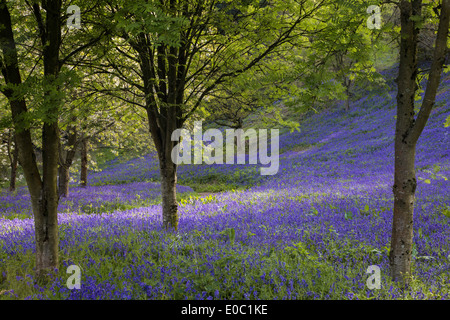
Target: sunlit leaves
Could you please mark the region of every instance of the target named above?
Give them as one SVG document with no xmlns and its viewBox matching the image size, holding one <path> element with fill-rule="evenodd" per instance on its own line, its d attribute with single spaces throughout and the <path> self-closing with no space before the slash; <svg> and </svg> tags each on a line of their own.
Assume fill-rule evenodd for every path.
<svg viewBox="0 0 450 320">
<path fill-rule="evenodd" d="M 170 10 L 166 10 L 165 6 L 155 1 L 137 1 L 129 2 L 125 2 L 120 10 L 116 12 L 115 17 L 117 23 L 116 27 L 133 36 L 144 33 L 151 35 L 152 42 L 150 45 L 164 44 L 175 47 L 180 46 L 180 39 L 179 35 L 181 28 L 186 26 L 188 22 L 185 18 L 177 15 L 177 7 Z"/>
</svg>

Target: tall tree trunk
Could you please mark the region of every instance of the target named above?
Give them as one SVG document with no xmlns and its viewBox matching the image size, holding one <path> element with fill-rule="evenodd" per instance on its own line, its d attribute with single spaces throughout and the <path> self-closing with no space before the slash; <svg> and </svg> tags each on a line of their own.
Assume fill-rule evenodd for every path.
<svg viewBox="0 0 450 320">
<path fill-rule="evenodd" d="M 74 158 L 76 153 L 76 149 L 79 143 L 77 131 L 75 126 L 69 126 L 67 132 L 67 140 L 64 144 L 65 146 L 63 149 L 63 143 L 59 143 L 59 155 L 60 153 L 59 162 L 59 175 L 58 188 L 60 197 L 69 197 L 70 168 L 73 163 Z M 76 122 L 76 117 L 72 117 L 72 122 Z"/>
<path fill-rule="evenodd" d="M 7 149 L 8 157 L 10 164 L 10 179 L 9 190 L 10 192 L 14 192 L 16 188 L 17 169 L 18 163 L 18 149 L 15 134 L 12 129 L 11 131 L 10 129 L 8 136 Z M 13 144 L 15 146 L 12 148 Z"/>
<path fill-rule="evenodd" d="M 88 166 L 88 140 L 89 139 L 85 138 L 81 140 L 81 160 L 80 181 L 80 186 L 85 187 L 87 186 Z"/>
<path fill-rule="evenodd" d="M 411 15 L 421 15 L 421 0 L 410 3 L 406 1 L 401 1 L 401 23 L 402 27 L 401 34 L 400 63 L 398 81 L 397 108 L 397 118 L 395 136 L 395 167 L 393 193 L 394 197 L 394 210 L 390 256 L 391 275 L 394 281 L 408 281 L 407 276 L 411 274 L 411 267 L 413 224 L 414 196 L 416 181 L 414 165 L 415 153 L 415 143 L 405 139 L 414 123 L 414 98 L 417 87 L 416 83 L 417 69 L 417 39 L 419 30 L 415 25 L 414 21 L 410 20 Z"/>
<path fill-rule="evenodd" d="M 18 144 L 14 143 L 14 150 L 12 153 L 11 171 L 10 178 L 10 183 L 9 190 L 10 192 L 14 192 L 16 189 L 17 170 L 18 164 L 18 150 L 17 145 Z"/>
<path fill-rule="evenodd" d="M 168 87 L 164 80 L 159 83 L 161 89 L 158 93 L 161 106 L 158 111 L 156 99 L 153 93 L 154 70 L 146 53 L 146 46 L 143 44 L 137 48 L 141 59 L 140 63 L 143 74 L 144 89 L 146 94 L 146 109 L 150 132 L 158 154 L 161 178 L 162 204 L 163 228 L 168 229 L 177 230 L 178 226 L 178 207 L 176 199 L 177 165 L 172 160 L 172 151 L 177 142 L 171 141 L 171 136 L 174 131 L 182 126 L 181 104 L 183 100 L 184 90 L 184 81 L 181 75 L 183 68 L 184 60 L 180 63 L 179 76 L 177 79 L 177 63 L 176 59 L 177 53 L 177 48 L 169 48 L 170 55 L 163 44 L 158 47 L 158 71 L 161 79 L 168 78 Z M 169 66 L 166 71 L 165 60 L 166 58 Z M 168 53 L 168 58 L 163 57 Z"/>
<path fill-rule="evenodd" d="M 400 61 L 398 81 L 397 108 L 397 117 L 395 139 L 395 167 L 393 191 L 394 195 L 394 211 L 391 244 L 389 259 L 391 276 L 394 281 L 400 281 L 408 285 L 411 273 L 411 262 L 413 243 L 413 216 L 416 184 L 415 165 L 415 150 L 418 139 L 425 126 L 434 103 L 445 58 L 447 39 L 450 17 L 450 0 L 443 0 L 433 61 L 422 105 L 415 120 L 414 103 L 415 93 L 417 89 L 416 81 L 417 71 L 417 48 L 419 28 L 412 16 L 421 16 L 422 0 L 407 1 L 402 0 L 400 5 L 401 17 L 401 30 Z"/>
<path fill-rule="evenodd" d="M 59 247 L 58 222 L 57 212 L 59 199 L 57 183 L 59 158 L 59 149 L 60 141 L 58 120 L 59 110 L 62 103 L 61 99 L 53 93 L 53 90 L 59 90 L 58 86 L 56 82 L 60 73 L 60 66 L 59 53 L 61 42 L 61 0 L 48 0 L 44 2 L 44 8 L 46 11 L 45 28 L 41 30 L 41 42 L 43 50 L 44 77 L 52 88 L 44 92 L 44 105 L 48 118 L 43 125 L 42 135 L 43 163 L 42 186 L 42 194 L 39 211 L 39 215 L 37 219 L 35 217 L 36 252 L 37 258 L 36 269 L 41 276 L 46 273 L 51 272 L 58 267 L 59 263 L 58 255 Z M 35 19 L 42 19 L 38 15 Z"/>
<path fill-rule="evenodd" d="M 349 93 L 347 88 L 346 93 L 347 97 L 346 102 L 346 111 L 349 111 L 350 109 L 350 98 Z"/>
<path fill-rule="evenodd" d="M 44 124 L 43 133 L 43 183 L 42 198 L 40 199 L 39 214 L 37 220 L 35 216 L 36 253 L 37 258 L 36 265 L 36 269 L 42 276 L 58 267 L 59 262 L 58 257 L 59 246 L 58 223 L 57 211 L 59 199 L 57 186 L 58 166 L 59 136 L 58 122 L 48 124 Z"/>
<path fill-rule="evenodd" d="M 411 275 L 411 263 L 413 243 L 413 215 L 415 198 L 416 180 L 414 160 L 415 160 L 415 145 L 410 145 L 402 141 L 401 135 L 395 139 L 395 168 L 393 192 L 394 194 L 394 211 L 393 222 L 390 257 L 391 275 L 394 281 L 401 281 L 408 282 L 407 275 Z"/>
<path fill-rule="evenodd" d="M 178 226 L 178 207 L 176 197 L 176 185 L 177 183 L 176 166 L 171 160 L 167 161 L 160 161 L 161 184 L 162 198 L 163 226 L 164 228 L 169 229 L 173 228 L 173 229 L 177 230 Z"/>
<path fill-rule="evenodd" d="M 70 168 L 65 165 L 60 165 L 58 171 L 58 175 L 59 179 L 58 182 L 59 196 L 62 197 L 68 197 L 69 193 L 70 170 Z"/>
<path fill-rule="evenodd" d="M 345 78 L 344 83 L 344 84 L 346 88 L 346 111 L 349 111 L 350 109 L 350 89 L 352 82 L 350 79 Z"/>
</svg>

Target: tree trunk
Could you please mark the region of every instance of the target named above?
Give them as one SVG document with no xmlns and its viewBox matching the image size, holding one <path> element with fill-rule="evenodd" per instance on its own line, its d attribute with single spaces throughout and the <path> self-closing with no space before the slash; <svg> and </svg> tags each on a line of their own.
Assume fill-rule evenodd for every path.
<svg viewBox="0 0 450 320">
<path fill-rule="evenodd" d="M 349 111 L 350 109 L 350 89 L 352 82 L 350 79 L 345 78 L 344 83 L 344 84 L 346 88 L 346 111 Z"/>
<path fill-rule="evenodd" d="M 18 165 L 18 149 L 16 140 L 15 135 L 15 133 L 11 132 L 14 130 L 10 130 L 8 136 L 7 149 L 8 157 L 10 164 L 10 179 L 9 190 L 10 192 L 14 192 L 16 188 L 17 167 Z M 14 145 L 14 147 L 12 150 L 12 145 Z"/>
<path fill-rule="evenodd" d="M 69 193 L 70 170 L 70 168 L 65 165 L 60 165 L 58 171 L 60 172 L 58 173 L 59 179 L 58 183 L 59 195 L 61 197 L 68 197 Z"/>
<path fill-rule="evenodd" d="M 59 179 L 58 183 L 59 195 L 61 197 L 68 197 L 69 193 L 70 171 L 70 167 L 72 166 L 74 157 L 75 157 L 77 147 L 79 142 L 76 127 L 72 126 L 69 126 L 67 136 L 67 140 L 65 144 L 65 148 L 63 148 L 63 145 L 60 141 L 59 146 Z M 73 117 L 71 121 L 76 122 L 76 117 Z"/>
<path fill-rule="evenodd" d="M 161 53 L 158 57 L 158 62 L 160 78 L 168 77 L 168 87 L 164 80 L 159 83 L 161 87 L 159 91 L 161 106 L 158 111 L 156 97 L 152 94 L 153 88 L 154 71 L 146 54 L 146 46 L 143 44 L 137 48 L 141 59 L 140 63 L 143 76 L 144 87 L 146 99 L 146 108 L 149 125 L 150 133 L 153 140 L 158 154 L 159 160 L 161 179 L 163 226 L 166 229 L 177 230 L 178 226 L 178 207 L 176 198 L 177 166 L 172 159 L 172 151 L 178 142 L 171 141 L 171 135 L 177 129 L 182 127 L 183 122 L 182 118 L 181 105 L 183 101 L 184 89 L 183 67 L 185 59 L 181 58 L 179 74 L 177 79 L 177 49 L 172 47 L 168 50 L 170 53 L 167 58 L 168 64 L 168 70 L 165 66 L 164 57 L 167 54 L 165 45 L 161 45 L 157 48 Z"/>
<path fill-rule="evenodd" d="M 397 102 L 397 115 L 395 139 L 395 168 L 393 192 L 394 196 L 394 211 L 391 244 L 389 259 L 391 276 L 394 281 L 400 281 L 408 285 L 411 273 L 411 261 L 413 245 L 413 217 L 416 185 L 415 164 L 415 150 L 418 139 L 425 126 L 434 103 L 444 63 L 450 19 L 450 0 L 443 0 L 433 61 L 422 105 L 416 118 L 414 110 L 415 93 L 417 89 L 416 81 L 417 75 L 417 49 L 419 28 L 412 16 L 421 16 L 422 0 L 415 0 L 411 2 L 404 0 L 400 3 L 401 17 L 401 36 Z"/>
<path fill-rule="evenodd" d="M 89 139 L 85 138 L 81 140 L 81 160 L 80 181 L 80 186 L 85 187 L 87 186 L 88 166 L 88 140 Z"/>
<path fill-rule="evenodd" d="M 413 243 L 413 217 L 416 185 L 415 166 L 415 147 L 404 143 L 400 135 L 396 137 L 395 146 L 395 168 L 393 192 L 394 194 L 394 212 L 390 256 L 391 274 L 393 281 L 401 281 L 408 283 L 408 275 L 411 275 L 411 263 Z"/>
<path fill-rule="evenodd" d="M 17 169 L 18 165 L 18 150 L 17 145 L 18 144 L 14 143 L 15 146 L 12 155 L 11 169 L 10 182 L 9 190 L 10 192 L 14 192 L 16 188 Z"/>
<path fill-rule="evenodd" d="M 36 269 L 41 278 L 46 273 L 54 271 L 58 267 L 59 261 L 58 256 L 59 246 L 58 223 L 57 213 L 59 198 L 57 180 L 58 176 L 59 152 L 60 141 L 58 119 L 59 113 L 59 109 L 62 103 L 61 99 L 52 92 L 59 89 L 57 82 L 60 72 L 60 66 L 59 53 L 61 42 L 61 0 L 47 0 L 45 3 L 46 16 L 45 21 L 45 28 L 41 29 L 41 44 L 43 48 L 43 55 L 44 77 L 50 88 L 44 91 L 44 105 L 48 118 L 43 125 L 42 135 L 43 163 L 42 186 L 42 194 L 38 217 L 35 217 L 36 249 L 37 260 L 36 263 Z"/>
<path fill-rule="evenodd" d="M 59 199 L 57 186 L 58 166 L 59 136 L 59 130 L 57 122 L 50 124 L 44 124 L 43 133 L 43 156 L 44 160 L 43 171 L 43 185 L 42 196 L 40 200 L 39 213 L 35 219 L 36 251 L 36 269 L 41 277 L 58 267 L 58 261 L 59 241 L 57 212 Z"/>
<path fill-rule="evenodd" d="M 172 229 L 177 230 L 178 226 L 178 207 L 176 197 L 176 187 L 177 181 L 176 170 L 176 166 L 169 160 L 170 164 L 165 161 L 160 161 L 161 184 L 162 198 L 163 225 L 164 229 Z"/>
<path fill-rule="evenodd" d="M 410 133 L 410 129 L 414 124 L 414 98 L 416 90 L 417 63 L 416 59 L 418 30 L 414 22 L 410 19 L 410 15 L 420 15 L 421 1 L 414 0 L 412 4 L 406 1 L 401 2 L 401 20 L 402 26 L 401 37 L 400 60 L 398 82 L 397 107 L 397 116 L 395 136 L 395 167 L 393 191 L 394 195 L 394 211 L 390 255 L 391 278 L 395 281 L 408 282 L 408 276 L 412 273 L 410 268 L 412 251 L 414 196 L 416 181 L 414 165 L 415 155 L 415 142 L 409 142 L 406 138 Z"/>
</svg>

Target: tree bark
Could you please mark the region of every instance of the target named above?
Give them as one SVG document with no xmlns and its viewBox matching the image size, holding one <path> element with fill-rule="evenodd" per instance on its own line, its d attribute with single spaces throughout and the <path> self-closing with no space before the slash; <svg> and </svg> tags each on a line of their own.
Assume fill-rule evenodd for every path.
<svg viewBox="0 0 450 320">
<path fill-rule="evenodd" d="M 450 17 L 450 0 L 443 0 L 433 61 L 423 102 L 416 120 L 415 118 L 414 105 L 415 93 L 417 89 L 416 81 L 417 73 L 417 51 L 419 28 L 412 16 L 421 16 L 422 0 L 415 0 L 411 2 L 403 0 L 400 5 L 401 15 L 401 30 L 400 61 L 398 81 L 397 108 L 397 117 L 395 139 L 395 167 L 393 193 L 394 197 L 394 212 L 392 228 L 391 246 L 389 255 L 391 276 L 394 281 L 400 281 L 408 285 L 411 273 L 411 263 L 413 244 L 413 217 L 416 185 L 415 162 L 415 155 L 416 145 L 421 133 L 424 128 L 434 103 L 445 57 L 447 39 Z"/>
<path fill-rule="evenodd" d="M 36 269 L 41 277 L 57 268 L 59 263 L 58 255 L 59 247 L 58 220 L 57 213 L 59 198 L 57 186 L 58 167 L 59 135 L 58 122 L 44 124 L 43 133 L 43 184 L 42 196 L 40 200 L 39 213 L 35 220 L 36 248 Z"/>
<path fill-rule="evenodd" d="M 15 134 L 10 132 L 14 130 L 10 130 L 8 135 L 7 150 L 9 160 L 10 164 L 10 178 L 9 191 L 13 193 L 16 189 L 17 168 L 18 166 L 18 149 Z M 13 149 L 12 145 L 14 145 Z"/>
<path fill-rule="evenodd" d="M 413 216 L 416 184 L 415 167 L 414 163 L 415 157 L 415 147 L 404 143 L 401 138 L 396 138 L 395 145 L 395 168 L 393 192 L 394 194 L 394 211 L 392 233 L 390 257 L 391 274 L 393 281 L 399 281 L 408 282 L 408 275 L 411 275 L 411 263 L 413 243 Z"/>
<path fill-rule="evenodd" d="M 178 207 L 176 197 L 176 188 L 177 180 L 176 169 L 176 165 L 165 161 L 161 161 L 160 169 L 161 177 L 162 204 L 163 220 L 163 227 L 166 229 L 172 229 L 177 230 L 178 226 Z"/>
<path fill-rule="evenodd" d="M 15 142 L 14 152 L 13 150 L 12 156 L 11 169 L 9 192 L 14 192 L 16 189 L 17 172 L 18 162 L 18 149 L 16 144 Z"/>
<path fill-rule="evenodd" d="M 71 168 L 64 165 L 60 165 L 58 171 L 58 178 L 59 176 L 58 184 L 58 188 L 59 196 L 62 197 L 68 197 L 69 193 L 70 170 L 70 169 Z"/>
<path fill-rule="evenodd" d="M 63 149 L 62 143 L 59 144 L 59 152 L 60 156 L 59 163 L 59 172 L 58 191 L 60 197 L 69 197 L 70 167 L 72 166 L 78 144 L 78 137 L 76 128 L 73 126 L 69 126 L 67 135 L 68 135 L 66 148 L 68 148 L 68 150 Z M 76 117 L 71 120 L 76 122 Z"/>
<path fill-rule="evenodd" d="M 81 160 L 80 181 L 80 186 L 85 187 L 87 186 L 88 168 L 88 140 L 89 139 L 85 138 L 81 140 Z"/>
<path fill-rule="evenodd" d="M 349 111 L 350 109 L 350 84 L 346 85 L 346 111 Z"/>
<path fill-rule="evenodd" d="M 59 108 L 62 102 L 58 97 L 54 95 L 53 90 L 57 87 L 56 80 L 60 73 L 60 66 L 59 53 L 61 42 L 61 0 L 47 0 L 43 6 L 46 11 L 45 26 L 40 27 L 41 43 L 43 50 L 44 76 L 52 88 L 44 92 L 44 104 L 48 117 L 43 125 L 42 135 L 43 163 L 42 185 L 43 187 L 38 216 L 35 220 L 36 246 L 36 252 L 37 258 L 36 269 L 41 276 L 58 268 L 59 262 L 58 252 L 59 248 L 58 220 L 57 213 L 59 198 L 57 184 L 59 157 L 59 149 L 60 141 L 58 120 Z M 40 14 L 35 15 L 37 20 L 42 19 Z"/>
<path fill-rule="evenodd" d="M 419 30 L 410 18 L 413 15 L 421 15 L 421 1 L 416 0 L 411 3 L 402 0 L 400 7 L 401 11 L 401 32 L 400 61 L 398 81 L 397 108 L 397 118 L 395 136 L 395 166 L 393 191 L 394 197 L 394 210 L 390 256 L 391 275 L 393 280 L 407 282 L 408 277 L 411 273 L 410 264 L 411 266 L 413 224 L 414 194 L 416 186 L 416 181 L 414 165 L 415 153 L 415 143 L 411 143 L 405 139 L 414 123 L 414 98 L 417 87 L 416 83 L 417 69 L 417 39 Z"/>
<path fill-rule="evenodd" d="M 163 45 L 158 46 L 158 53 L 152 53 L 157 56 L 158 66 L 157 71 L 161 79 L 168 78 L 167 85 L 163 80 L 156 84 L 153 79 L 155 78 L 155 70 L 152 65 L 153 56 L 148 57 L 145 41 L 134 45 L 140 57 L 140 65 L 143 75 L 144 88 L 146 99 L 146 108 L 149 125 L 150 133 L 155 145 L 159 160 L 161 178 L 162 206 L 163 227 L 166 229 L 177 230 L 178 226 L 178 207 L 176 199 L 176 188 L 177 178 L 176 176 L 177 166 L 172 160 L 172 151 L 177 142 L 171 141 L 171 136 L 174 131 L 182 126 L 181 111 L 181 105 L 183 101 L 185 77 L 184 72 L 185 57 L 180 48 L 179 52 L 176 48 L 167 48 Z M 158 111 L 156 97 L 152 94 L 154 85 L 160 86 L 158 93 L 161 106 Z M 168 64 L 166 69 L 166 60 Z"/>
</svg>

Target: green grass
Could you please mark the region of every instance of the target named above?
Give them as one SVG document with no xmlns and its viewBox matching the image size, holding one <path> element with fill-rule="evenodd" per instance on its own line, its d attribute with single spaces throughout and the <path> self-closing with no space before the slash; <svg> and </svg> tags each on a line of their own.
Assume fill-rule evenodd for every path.
<svg viewBox="0 0 450 320">
<path fill-rule="evenodd" d="M 212 170 L 203 176 L 192 178 L 182 177 L 184 176 L 179 177 L 178 184 L 191 187 L 195 192 L 199 193 L 210 192 L 212 193 L 236 190 L 244 190 L 248 189 L 248 183 L 256 184 L 254 171 L 259 169 L 255 167 L 246 167 L 239 170 L 237 170 L 232 174 L 228 174 L 217 172 Z M 204 170 L 210 170 L 206 165 Z"/>
<path fill-rule="evenodd" d="M 149 198 L 143 199 L 137 198 L 133 200 L 128 202 L 114 201 L 105 201 L 100 204 L 100 206 L 94 206 L 91 204 L 85 204 L 78 208 L 78 212 L 81 214 L 91 214 L 112 213 L 118 211 L 123 211 L 128 210 L 155 205 L 161 204 L 162 200 L 160 195 L 156 198 Z M 187 199 L 193 196 L 197 196 L 197 192 L 187 192 L 183 193 L 177 193 L 176 197 L 178 202 L 182 201 L 183 199 Z"/>
<path fill-rule="evenodd" d="M 197 193 L 203 193 L 207 192 L 214 193 L 230 191 L 237 190 L 245 190 L 248 188 L 247 187 L 236 184 L 230 183 L 225 183 L 221 182 L 215 183 L 202 183 L 187 182 L 182 184 L 190 187 Z"/>
<path fill-rule="evenodd" d="M 69 247 L 60 253 L 61 263 L 65 265 L 75 264 L 84 266 L 82 273 L 82 280 L 92 276 L 99 281 L 111 281 L 116 288 L 128 287 L 131 299 L 148 299 L 146 292 L 135 282 L 124 283 L 124 279 L 132 270 L 131 266 L 141 264 L 143 260 L 154 272 L 152 277 L 142 277 L 143 283 L 152 286 L 161 285 L 157 299 L 195 299 L 189 292 L 186 281 L 173 282 L 171 277 L 161 277 L 160 267 L 172 268 L 172 275 L 178 278 L 191 280 L 190 286 L 198 292 L 205 291 L 206 295 L 221 299 L 245 299 L 254 297 L 244 296 L 244 292 L 251 292 L 255 287 L 261 299 L 280 299 L 288 295 L 287 289 L 297 294 L 296 299 L 312 299 L 310 292 L 315 292 L 319 299 L 343 299 L 341 293 L 345 291 L 354 294 L 354 298 L 367 299 L 364 293 L 353 287 L 352 279 L 365 273 L 366 265 L 357 265 L 365 254 L 371 255 L 375 264 L 386 252 L 358 244 L 348 243 L 343 246 L 332 239 L 332 226 L 330 236 L 324 239 L 329 243 L 329 253 L 319 253 L 308 243 L 296 242 L 282 249 L 254 248 L 233 240 L 224 244 L 222 240 L 203 239 L 204 235 L 196 230 L 186 235 L 167 234 L 151 231 L 131 231 L 113 240 L 124 245 L 125 249 L 115 249 L 110 239 L 95 237 L 96 245 L 91 249 L 89 241 L 79 243 L 77 247 Z M 43 292 L 39 292 L 28 275 L 33 274 L 34 256 L 30 251 L 9 257 L 4 253 L 0 253 L 0 259 L 6 259 L 6 263 L 0 265 L 0 300 L 23 299 L 33 295 L 40 294 L 49 299 L 67 299 L 67 292 L 53 292 L 50 285 L 43 285 Z M 428 299 L 436 299 L 449 290 L 448 274 L 440 274 L 439 279 L 444 289 L 437 290 L 412 276 L 409 290 L 405 290 L 403 299 L 415 299 L 414 292 L 423 292 Z M 345 273 L 333 267 L 331 257 L 347 259 L 354 266 Z M 376 290 L 375 298 L 382 298 L 391 286 L 401 286 L 390 282 L 388 275 L 382 274 L 382 278 L 386 280 L 381 290 Z M 56 276 L 58 281 L 64 284 L 69 277 L 62 266 Z M 232 284 L 234 279 L 241 278 L 239 291 Z M 220 251 L 220 258 L 212 261 L 207 256 L 216 255 Z M 208 262 L 213 264 L 214 276 L 207 267 Z M 290 289 L 285 284 L 287 279 L 293 279 Z M 65 227 L 61 226 L 61 238 L 65 237 Z M 231 235 L 221 232 L 225 238 L 231 240 Z M 162 243 L 169 244 L 163 251 Z M 12 290 L 16 296 L 6 294 Z M 101 231 L 99 226 L 93 233 Z M 216 289 L 221 293 L 215 297 Z"/>
<path fill-rule="evenodd" d="M 155 232 L 135 232 L 117 240 L 127 244 L 128 252 L 125 258 L 111 248 L 111 243 L 100 238 L 94 250 L 89 249 L 89 243 L 80 244 L 80 248 L 69 248 L 67 252 L 61 254 L 61 262 L 73 262 L 87 267 L 83 270 L 83 277 L 99 275 L 101 279 L 119 279 L 128 271 L 133 259 L 145 259 L 154 264 L 155 269 L 164 266 L 177 265 L 176 272 L 190 280 L 198 291 L 205 291 L 207 295 L 214 295 L 216 289 L 220 291 L 220 299 L 245 299 L 243 293 L 256 285 L 262 299 L 282 298 L 287 293 L 285 289 L 278 290 L 282 280 L 301 269 L 308 287 L 304 288 L 298 283 L 293 284 L 294 291 L 299 293 L 299 299 L 309 299 L 308 291 L 318 292 L 324 297 L 328 294 L 330 286 L 335 282 L 339 286 L 344 285 L 342 276 L 336 273 L 330 265 L 319 260 L 317 255 L 306 250 L 302 244 L 298 243 L 279 251 L 261 252 L 253 248 L 243 246 L 242 243 L 232 243 L 223 248 L 223 244 L 216 240 L 209 240 L 198 242 L 194 239 L 203 235 L 194 232 L 189 236 L 183 239 L 175 235 L 170 235 L 174 252 L 158 249 L 163 239 L 161 235 Z M 33 273 L 34 257 L 28 252 L 11 258 L 0 269 L 0 292 L 13 290 L 19 300 L 37 293 L 27 275 Z M 187 295 L 190 299 L 185 283 L 181 283 L 173 288 L 169 280 L 163 280 L 157 272 L 154 277 L 143 281 L 150 285 L 161 283 L 162 287 L 161 291 L 170 291 L 171 295 L 161 295 L 158 299 L 182 299 Z M 217 250 L 221 250 L 221 258 L 213 262 L 216 273 L 213 277 L 205 267 L 207 254 L 213 254 Z M 246 278 L 241 291 L 237 291 L 231 285 L 233 280 L 243 275 Z M 148 299 L 141 288 L 136 287 L 131 290 L 133 299 Z M 42 294 L 50 299 L 66 299 L 64 295 L 52 292 L 47 288 Z M 248 262 L 248 257 L 260 260 L 260 267 L 251 267 Z M 62 283 L 68 276 L 62 268 L 57 275 Z M 262 277 L 266 279 L 266 285 L 257 284 L 254 280 Z M 141 246 L 143 240 L 150 241 L 151 245 Z M 0 299 L 11 299 L 10 295 L 0 295 Z M 88 264 L 89 258 L 102 263 Z M 116 281 L 115 285 L 122 287 L 122 283 Z M 222 285 L 229 282 L 230 286 Z M 269 276 L 275 270 L 279 271 Z"/>
</svg>

